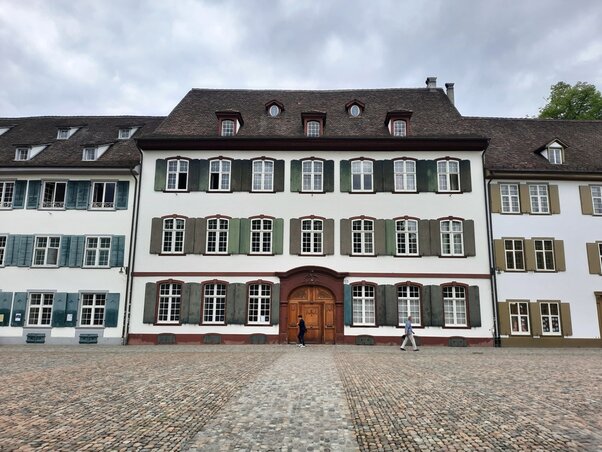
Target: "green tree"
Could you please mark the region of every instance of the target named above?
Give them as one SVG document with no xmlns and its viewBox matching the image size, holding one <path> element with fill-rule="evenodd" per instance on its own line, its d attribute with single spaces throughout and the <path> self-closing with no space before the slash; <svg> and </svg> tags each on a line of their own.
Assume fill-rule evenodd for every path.
<svg viewBox="0 0 602 452">
<path fill-rule="evenodd" d="M 602 94 L 598 91 L 594 85 L 584 82 L 578 82 L 573 86 L 562 81 L 551 86 L 551 93 L 547 100 L 547 104 L 539 110 L 539 118 L 558 119 L 595 120 L 602 120 Z"/>
</svg>

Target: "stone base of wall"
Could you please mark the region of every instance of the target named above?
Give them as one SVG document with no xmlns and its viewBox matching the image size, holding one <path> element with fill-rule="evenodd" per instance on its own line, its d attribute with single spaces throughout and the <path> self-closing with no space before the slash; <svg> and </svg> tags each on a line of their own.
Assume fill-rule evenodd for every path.
<svg viewBox="0 0 602 452">
<path fill-rule="evenodd" d="M 542 337 L 538 338 L 528 337 L 511 337 L 507 338 L 501 338 L 501 347 L 533 347 L 556 348 L 568 348 L 572 347 L 579 348 L 598 348 L 602 347 L 602 339 L 578 339 L 559 337 Z"/>
</svg>

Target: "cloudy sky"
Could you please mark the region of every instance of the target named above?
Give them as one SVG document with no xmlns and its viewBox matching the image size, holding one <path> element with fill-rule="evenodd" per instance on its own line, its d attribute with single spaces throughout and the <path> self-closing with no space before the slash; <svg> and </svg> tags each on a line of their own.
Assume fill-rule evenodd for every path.
<svg viewBox="0 0 602 452">
<path fill-rule="evenodd" d="M 15 0 L 0 0 L 0 117 L 46 115 L 167 115 L 190 88 L 329 89 L 423 87 L 427 76 L 437 76 L 438 87 L 454 81 L 457 107 L 464 116 L 536 116 L 549 94 L 550 86 L 558 81 L 592 83 L 602 90 L 602 2 L 598 0 L 363 0 Z"/>
</svg>

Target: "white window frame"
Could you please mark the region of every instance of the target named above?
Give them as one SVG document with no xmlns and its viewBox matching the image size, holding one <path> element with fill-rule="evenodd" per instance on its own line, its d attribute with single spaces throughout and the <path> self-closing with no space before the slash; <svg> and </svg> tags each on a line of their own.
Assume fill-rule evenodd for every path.
<svg viewBox="0 0 602 452">
<path fill-rule="evenodd" d="M 536 271 L 541 272 L 552 272 L 556 271 L 556 264 L 554 244 L 554 239 L 549 239 L 533 238 L 533 245 L 535 253 L 535 263 Z M 551 266 L 549 261 L 551 257 Z"/>
<path fill-rule="evenodd" d="M 374 192 L 374 162 L 371 160 L 363 160 L 357 159 L 351 161 L 351 192 Z"/>
<path fill-rule="evenodd" d="M 202 324 L 225 324 L 225 311 L 227 290 L 227 286 L 223 283 L 215 282 L 217 283 L 208 283 L 204 285 L 203 292 L 204 296 L 203 301 L 203 317 Z"/>
<path fill-rule="evenodd" d="M 83 150 L 82 161 L 93 161 L 97 160 L 98 149 L 94 147 L 85 147 Z"/>
<path fill-rule="evenodd" d="M 358 284 L 352 286 L 352 312 L 353 326 L 376 326 L 376 314 L 375 309 L 376 291 L 374 285 L 366 285 Z"/>
<path fill-rule="evenodd" d="M 542 336 L 562 336 L 561 311 L 560 302 L 554 301 L 539 301 L 541 328 Z M 552 305 L 556 307 L 556 313 L 553 313 Z M 543 309 L 545 305 L 546 309 Z"/>
<path fill-rule="evenodd" d="M 592 203 L 593 215 L 602 215 L 602 185 L 598 186 L 598 185 L 592 186 L 594 185 L 590 186 L 590 191 L 592 199 Z"/>
<path fill-rule="evenodd" d="M 526 269 L 524 239 L 513 239 L 503 239 L 504 252 L 505 266 L 507 271 L 525 271 Z M 520 247 L 516 245 L 520 243 Z"/>
<path fill-rule="evenodd" d="M 468 317 L 466 288 L 462 286 L 443 286 L 442 291 L 443 295 L 444 313 L 444 325 L 447 327 L 468 327 Z"/>
<path fill-rule="evenodd" d="M 40 202 L 41 209 L 56 210 L 65 210 L 67 188 L 67 182 L 63 181 L 43 181 L 41 189 Z M 63 185 L 63 196 L 62 200 L 57 199 L 57 189 L 59 185 Z M 49 194 L 51 199 L 47 199 L 47 190 L 52 192 Z M 50 187 L 54 187 L 51 190 Z"/>
<path fill-rule="evenodd" d="M 58 267 L 60 258 L 61 240 L 61 236 L 53 235 L 48 236 L 36 236 L 34 239 L 34 245 L 32 261 L 32 267 Z M 41 264 L 40 262 L 41 257 Z"/>
<path fill-rule="evenodd" d="M 394 171 L 394 188 L 395 192 L 417 192 L 416 173 L 416 160 L 401 159 L 393 161 Z"/>
<path fill-rule="evenodd" d="M 323 192 L 324 172 L 324 162 L 321 160 L 301 160 L 302 184 L 302 192 Z"/>
<path fill-rule="evenodd" d="M 206 254 L 227 254 L 228 252 L 229 220 L 225 218 L 215 217 L 207 219 Z"/>
<path fill-rule="evenodd" d="M 275 162 L 272 160 L 262 159 L 252 160 L 252 192 L 274 192 L 274 182 Z"/>
<path fill-rule="evenodd" d="M 404 120 L 398 119 L 396 119 L 392 121 L 391 130 L 391 134 L 395 137 L 405 137 L 407 134 L 407 122 Z"/>
<path fill-rule="evenodd" d="M 510 184 L 500 184 L 501 212 L 501 213 L 512 214 L 520 213 L 520 189 L 518 184 L 508 183 Z"/>
<path fill-rule="evenodd" d="M 181 304 L 182 284 L 178 282 L 163 282 L 159 284 L 157 308 L 157 324 L 180 324 Z"/>
<path fill-rule="evenodd" d="M 15 185 L 16 187 L 15 181 L 0 180 L 0 209 L 9 209 L 13 208 L 14 199 L 15 191 Z"/>
<path fill-rule="evenodd" d="M 395 221 L 395 231 L 396 253 L 397 256 L 419 256 L 419 234 L 418 221 L 414 219 L 401 219 Z"/>
<path fill-rule="evenodd" d="M 544 184 L 528 184 L 529 196 L 532 214 L 550 214 L 550 205 L 548 185 Z"/>
<path fill-rule="evenodd" d="M 441 254 L 443 256 L 464 256 L 463 221 L 455 219 L 448 220 L 440 220 Z"/>
<path fill-rule="evenodd" d="M 349 111 L 350 116 L 355 117 L 359 117 L 361 114 L 361 109 L 359 105 L 355 104 L 354 104 L 350 106 Z"/>
<path fill-rule="evenodd" d="M 600 267 L 601 269 L 602 267 L 602 242 L 598 242 L 597 244 L 596 242 L 598 253 L 598 259 Z"/>
<path fill-rule="evenodd" d="M 0 234 L 0 267 L 6 266 L 5 265 L 6 250 L 8 239 L 8 235 L 6 235 L 2 234 L 1 236 Z"/>
<path fill-rule="evenodd" d="M 366 255 L 373 256 L 375 253 L 375 246 L 374 242 L 375 238 L 374 234 L 375 226 L 374 220 L 370 219 L 355 219 L 351 221 L 351 227 L 352 255 Z"/>
<path fill-rule="evenodd" d="M 248 306 L 247 321 L 248 325 L 269 325 L 271 317 L 271 302 L 272 288 L 270 284 L 262 283 L 251 283 L 248 287 Z"/>
<path fill-rule="evenodd" d="M 112 238 L 111 236 L 85 236 L 85 246 L 83 268 L 109 268 L 110 266 Z"/>
<path fill-rule="evenodd" d="M 59 128 L 57 132 L 57 136 L 56 139 L 59 140 L 65 140 L 69 139 L 71 129 L 69 128 Z"/>
<path fill-rule="evenodd" d="M 168 217 L 163 219 L 162 228 L 162 239 L 161 254 L 184 255 L 184 247 L 186 223 L 186 219 L 181 217 Z"/>
<path fill-rule="evenodd" d="M 128 139 L 132 136 L 132 132 L 133 128 L 129 127 L 125 128 L 120 128 L 118 132 L 118 139 L 123 140 Z"/>
<path fill-rule="evenodd" d="M 530 306 L 528 301 L 509 301 L 508 305 L 510 320 L 510 326 L 511 336 L 520 335 L 527 336 L 531 335 L 530 314 Z"/>
<path fill-rule="evenodd" d="M 104 327 L 106 316 L 106 293 L 88 292 L 82 292 L 80 296 L 80 303 L 79 326 L 82 327 Z"/>
<path fill-rule="evenodd" d="M 257 255 L 269 255 L 273 254 L 273 241 L 274 221 L 270 218 L 250 218 L 250 254 Z"/>
<path fill-rule="evenodd" d="M 324 221 L 321 219 L 301 219 L 301 255 L 324 255 Z"/>
<path fill-rule="evenodd" d="M 548 160 L 551 164 L 563 164 L 564 162 L 563 149 L 561 146 L 549 146 L 547 150 Z"/>
<path fill-rule="evenodd" d="M 30 148 L 24 147 L 17 147 L 15 153 L 15 161 L 25 161 L 29 160 L 30 156 Z"/>
<path fill-rule="evenodd" d="M 52 318 L 54 297 L 54 293 L 48 292 L 30 292 L 28 295 L 27 326 L 49 327 L 52 326 Z M 35 321 L 32 321 L 33 313 L 37 313 Z"/>
<path fill-rule="evenodd" d="M 268 112 L 269 116 L 272 117 L 277 117 L 280 115 L 281 111 L 280 107 L 278 105 L 274 104 L 273 104 L 269 107 Z"/>
<path fill-rule="evenodd" d="M 166 191 L 187 191 L 189 179 L 190 163 L 188 159 L 168 159 L 166 163 Z M 184 186 L 181 188 L 182 182 Z"/>
<path fill-rule="evenodd" d="M 456 193 L 461 191 L 460 180 L 460 164 L 459 160 L 449 159 L 451 160 L 437 160 L 437 167 L 438 192 L 446 192 Z"/>
<path fill-rule="evenodd" d="M 421 326 L 421 287 L 414 284 L 404 284 L 397 287 L 398 313 L 398 326 L 404 326 L 405 322 L 410 314 L 412 317 L 412 326 Z"/>
<path fill-rule="evenodd" d="M 92 181 L 92 188 L 90 200 L 90 210 L 114 210 L 116 201 L 117 193 L 117 183 L 113 181 Z M 112 200 L 109 199 L 110 191 L 107 191 L 107 186 L 113 185 L 113 195 Z M 99 187 L 98 196 L 99 194 L 99 199 L 97 199 L 97 187 Z M 100 186 L 102 188 L 100 191 Z"/>
<path fill-rule="evenodd" d="M 232 161 L 227 159 L 214 159 L 209 161 L 209 191 L 216 192 L 229 192 L 231 188 L 231 181 Z"/>
<path fill-rule="evenodd" d="M 306 136 L 309 137 L 319 137 L 321 136 L 321 132 L 322 126 L 321 122 L 317 120 L 308 120 L 306 124 Z"/>
<path fill-rule="evenodd" d="M 237 132 L 237 128 L 236 125 L 237 121 L 227 118 L 229 119 L 223 119 L 221 120 L 220 129 L 220 135 L 223 137 L 228 137 L 235 136 Z"/>
</svg>

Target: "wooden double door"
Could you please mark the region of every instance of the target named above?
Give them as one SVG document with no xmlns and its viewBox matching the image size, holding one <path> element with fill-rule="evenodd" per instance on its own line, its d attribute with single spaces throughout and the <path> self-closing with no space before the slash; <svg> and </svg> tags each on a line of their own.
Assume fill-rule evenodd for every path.
<svg viewBox="0 0 602 452">
<path fill-rule="evenodd" d="M 335 341 L 335 300 L 331 291 L 323 287 L 317 286 L 302 286 L 294 290 L 291 294 L 288 300 L 288 342 L 293 343 L 297 341 L 298 328 L 297 325 L 299 315 L 302 315 L 306 325 L 307 330 L 305 336 L 305 342 L 312 344 L 333 344 Z"/>
</svg>

